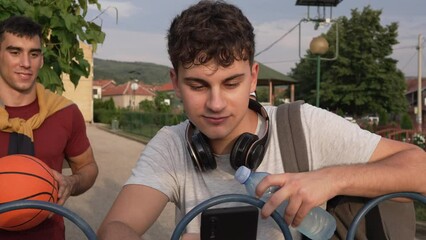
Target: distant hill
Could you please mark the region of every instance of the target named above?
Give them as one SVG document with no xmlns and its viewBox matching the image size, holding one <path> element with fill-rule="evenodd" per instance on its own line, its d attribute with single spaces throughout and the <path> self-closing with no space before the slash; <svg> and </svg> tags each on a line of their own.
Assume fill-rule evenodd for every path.
<svg viewBox="0 0 426 240">
<path fill-rule="evenodd" d="M 160 65 L 152 63 L 140 62 L 129 62 L 110 60 L 106 60 L 95 58 L 94 61 L 94 80 L 110 79 L 114 80 L 118 83 L 123 83 L 132 80 L 137 79 L 147 84 L 161 84 L 166 83 L 170 81 L 169 74 L 169 67 L 164 65 Z"/>
</svg>

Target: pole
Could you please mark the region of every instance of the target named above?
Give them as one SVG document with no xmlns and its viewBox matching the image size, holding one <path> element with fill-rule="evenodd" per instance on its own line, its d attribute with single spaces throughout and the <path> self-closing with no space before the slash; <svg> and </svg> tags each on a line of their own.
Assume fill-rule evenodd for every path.
<svg viewBox="0 0 426 240">
<path fill-rule="evenodd" d="M 320 55 L 317 55 L 317 71 L 316 88 L 317 95 L 316 98 L 316 106 L 319 107 L 320 95 L 320 64 L 321 58 L 320 60 Z"/>
<path fill-rule="evenodd" d="M 422 104 L 423 100 L 422 93 L 422 34 L 419 34 L 418 39 L 418 81 L 417 100 L 417 117 L 418 131 L 422 132 Z"/>
<path fill-rule="evenodd" d="M 135 108 L 135 90 L 132 90 L 132 109 L 134 112 Z"/>
</svg>

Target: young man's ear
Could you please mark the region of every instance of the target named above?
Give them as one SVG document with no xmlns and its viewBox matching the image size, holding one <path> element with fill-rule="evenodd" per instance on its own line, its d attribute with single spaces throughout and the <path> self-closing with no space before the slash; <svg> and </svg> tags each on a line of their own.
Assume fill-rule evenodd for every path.
<svg viewBox="0 0 426 240">
<path fill-rule="evenodd" d="M 257 84 L 259 69 L 259 64 L 256 62 L 254 62 L 252 67 L 251 70 L 251 81 L 250 92 L 255 92 L 256 88 L 257 88 Z"/>
<path fill-rule="evenodd" d="M 170 78 L 172 82 L 176 97 L 181 98 L 181 94 L 180 90 L 178 86 L 178 77 L 176 72 L 175 69 L 171 68 L 169 71 Z"/>
</svg>

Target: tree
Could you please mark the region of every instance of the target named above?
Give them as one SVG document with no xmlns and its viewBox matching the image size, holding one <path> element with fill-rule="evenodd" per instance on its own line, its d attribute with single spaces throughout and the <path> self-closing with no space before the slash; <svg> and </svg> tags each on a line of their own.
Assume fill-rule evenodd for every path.
<svg viewBox="0 0 426 240">
<path fill-rule="evenodd" d="M 163 113 L 168 113 L 171 111 L 170 100 L 170 96 L 165 92 L 158 92 L 157 90 L 154 100 L 156 108 L 157 111 Z M 169 102 L 167 103 L 166 101 L 168 98 Z"/>
<path fill-rule="evenodd" d="M 144 100 L 140 102 L 139 103 L 139 109 L 140 109 L 144 112 L 149 113 L 156 112 L 156 109 L 154 101 L 145 99 L 146 100 Z"/>
<path fill-rule="evenodd" d="M 334 111 L 338 109 L 346 113 L 357 116 L 374 113 L 387 112 L 393 114 L 401 113 L 406 111 L 408 104 L 404 94 L 406 86 L 403 73 L 396 66 L 397 61 L 389 57 L 392 53 L 392 46 L 397 44 L 398 24 L 394 22 L 385 26 L 380 25 L 381 11 L 372 10 L 369 5 L 360 12 L 356 9 L 351 11 L 351 18 L 341 17 L 337 20 L 339 35 L 339 55 L 336 61 L 321 61 L 320 106 Z M 292 69 L 292 76 L 296 79 L 300 79 L 301 83 L 296 96 L 310 103 L 314 103 L 316 95 L 316 74 L 316 62 L 308 59 L 315 57 L 308 51 L 305 58 Z M 322 57 L 331 58 L 335 55 L 335 44 L 336 24 L 335 23 L 324 36 L 330 44 L 330 50 Z"/>
<path fill-rule="evenodd" d="M 150 113 L 169 113 L 171 112 L 171 108 L 170 104 L 171 98 L 168 93 L 164 92 L 158 92 L 157 90 L 155 97 L 153 101 L 149 100 L 144 100 L 139 103 L 139 107 L 143 112 Z M 169 103 L 167 103 L 167 98 L 169 101 Z"/>
<path fill-rule="evenodd" d="M 105 35 L 100 26 L 93 22 L 87 21 L 84 18 L 87 13 L 89 4 L 95 4 L 100 11 L 101 7 L 97 0 L 16 0 L 12 1 L 8 0 L 0 0 L 0 21 L 14 15 L 24 15 L 31 18 L 43 26 L 43 43 L 44 65 L 40 71 L 38 81 L 51 90 L 60 93 L 64 90 L 63 83 L 61 79 L 62 74 L 69 74 L 71 82 L 76 86 L 82 76 L 88 77 L 91 69 L 89 62 L 84 57 L 83 51 L 80 46 L 81 42 L 91 45 L 93 50 L 96 51 L 97 44 L 104 42 Z"/>
</svg>

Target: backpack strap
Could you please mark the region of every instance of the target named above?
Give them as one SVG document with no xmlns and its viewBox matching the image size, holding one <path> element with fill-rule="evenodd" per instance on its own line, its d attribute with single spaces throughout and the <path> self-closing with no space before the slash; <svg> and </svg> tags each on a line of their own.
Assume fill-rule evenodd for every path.
<svg viewBox="0 0 426 240">
<path fill-rule="evenodd" d="M 309 171 L 309 166 L 306 141 L 303 131 L 300 108 L 304 101 L 300 100 L 294 102 L 282 104 L 277 107 L 276 118 L 277 132 L 281 156 L 285 172 L 289 173 L 304 172 Z M 308 240 L 310 239 L 302 234 L 302 240 Z"/>
<path fill-rule="evenodd" d="M 277 130 L 282 161 L 284 166 L 285 172 L 304 172 L 309 171 L 309 167 L 308 160 L 306 140 L 304 136 L 300 112 L 300 106 L 305 102 L 300 100 L 290 103 L 282 104 L 277 107 L 276 117 L 277 125 Z"/>
</svg>

